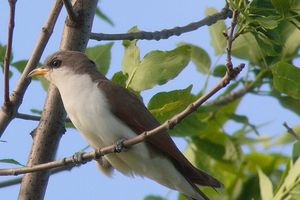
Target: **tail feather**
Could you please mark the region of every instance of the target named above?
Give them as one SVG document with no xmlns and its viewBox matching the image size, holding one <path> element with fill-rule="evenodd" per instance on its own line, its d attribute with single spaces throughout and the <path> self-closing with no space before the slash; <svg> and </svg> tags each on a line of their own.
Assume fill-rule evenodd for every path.
<svg viewBox="0 0 300 200">
<path fill-rule="evenodd" d="M 216 179 L 205 172 L 198 169 L 193 166 L 193 170 L 188 174 L 188 176 L 193 183 L 199 185 L 206 186 L 210 186 L 214 188 L 219 188 L 223 187 L 223 184 Z"/>
<path fill-rule="evenodd" d="M 223 187 L 223 184 L 216 179 L 205 172 L 200 170 L 195 167 L 189 162 L 184 162 L 186 163 L 178 163 L 180 167 L 179 166 L 179 170 L 191 183 L 202 186 L 209 186 L 215 188 L 219 188 Z"/>
<path fill-rule="evenodd" d="M 194 184 L 189 178 L 185 177 L 185 179 L 189 182 L 191 186 L 194 190 L 197 195 L 197 198 L 195 195 L 191 196 L 187 196 L 188 199 L 191 200 L 209 200 L 209 198 L 197 187 L 198 186 Z"/>
</svg>

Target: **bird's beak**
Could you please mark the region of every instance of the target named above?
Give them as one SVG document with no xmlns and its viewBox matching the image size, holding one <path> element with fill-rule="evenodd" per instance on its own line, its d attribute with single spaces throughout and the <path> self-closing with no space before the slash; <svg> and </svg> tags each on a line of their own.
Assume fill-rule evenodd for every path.
<svg viewBox="0 0 300 200">
<path fill-rule="evenodd" d="M 49 68 L 41 67 L 42 68 L 38 68 L 31 71 L 28 75 L 28 77 L 32 77 L 41 76 L 45 75 L 49 70 Z"/>
</svg>

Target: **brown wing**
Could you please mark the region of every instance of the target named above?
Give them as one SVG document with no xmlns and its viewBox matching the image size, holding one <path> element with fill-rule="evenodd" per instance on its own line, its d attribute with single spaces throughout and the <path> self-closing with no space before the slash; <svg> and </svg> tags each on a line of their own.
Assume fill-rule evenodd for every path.
<svg viewBox="0 0 300 200">
<path fill-rule="evenodd" d="M 116 106 L 110 110 L 121 120 L 127 124 L 135 133 L 139 134 L 145 131 L 150 130 L 160 125 L 160 124 L 152 115 L 140 100 L 134 95 L 122 87 L 117 85 L 110 81 L 106 80 L 99 80 L 98 86 L 105 94 L 109 101 L 116 105 Z M 160 152 L 163 152 L 165 156 L 169 157 L 179 171 L 188 179 L 193 183 L 200 185 L 216 187 L 221 187 L 222 184 L 217 180 L 204 172 L 199 170 L 192 165 L 179 150 L 171 138 L 167 133 L 160 133 L 147 138 L 146 142 L 150 144 Z"/>
</svg>

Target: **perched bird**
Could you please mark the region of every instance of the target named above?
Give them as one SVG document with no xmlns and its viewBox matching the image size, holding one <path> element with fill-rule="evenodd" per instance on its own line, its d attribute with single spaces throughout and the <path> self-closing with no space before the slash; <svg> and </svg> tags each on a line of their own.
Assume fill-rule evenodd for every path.
<svg viewBox="0 0 300 200">
<path fill-rule="evenodd" d="M 64 106 L 69 117 L 74 125 L 93 148 L 96 149 L 115 143 L 121 139 L 131 138 L 141 133 L 152 129 L 160 125 L 160 124 L 151 114 L 140 100 L 134 95 L 124 88 L 112 82 L 98 72 L 95 63 L 87 57 L 84 53 L 73 51 L 58 51 L 47 58 L 43 67 L 31 71 L 29 75 L 30 77 L 42 75 L 57 87 L 61 95 Z M 161 133 L 150 137 L 143 142 L 130 147 L 126 152 L 105 155 L 105 156 L 97 161 L 100 167 L 105 174 L 110 175 L 114 168 L 126 175 L 132 176 L 136 175 L 145 176 L 165 186 L 178 191 L 189 198 L 197 200 L 204 200 L 209 199 L 199 189 L 196 185 L 205 186 L 210 186 L 216 188 L 221 187 L 221 183 L 211 176 L 193 166 L 178 149 L 170 136 L 166 133 Z"/>
</svg>

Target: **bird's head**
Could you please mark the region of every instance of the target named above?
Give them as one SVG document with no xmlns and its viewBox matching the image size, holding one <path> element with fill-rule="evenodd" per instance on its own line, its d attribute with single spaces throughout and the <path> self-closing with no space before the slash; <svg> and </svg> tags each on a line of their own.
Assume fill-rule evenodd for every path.
<svg viewBox="0 0 300 200">
<path fill-rule="evenodd" d="M 97 71 L 95 63 L 88 58 L 85 54 L 77 51 L 58 51 L 49 56 L 45 61 L 42 67 L 33 70 L 27 75 L 30 77 L 43 76 L 49 81 L 55 85 L 67 81 L 69 77 L 80 74 L 96 74 L 100 75 Z"/>
</svg>

